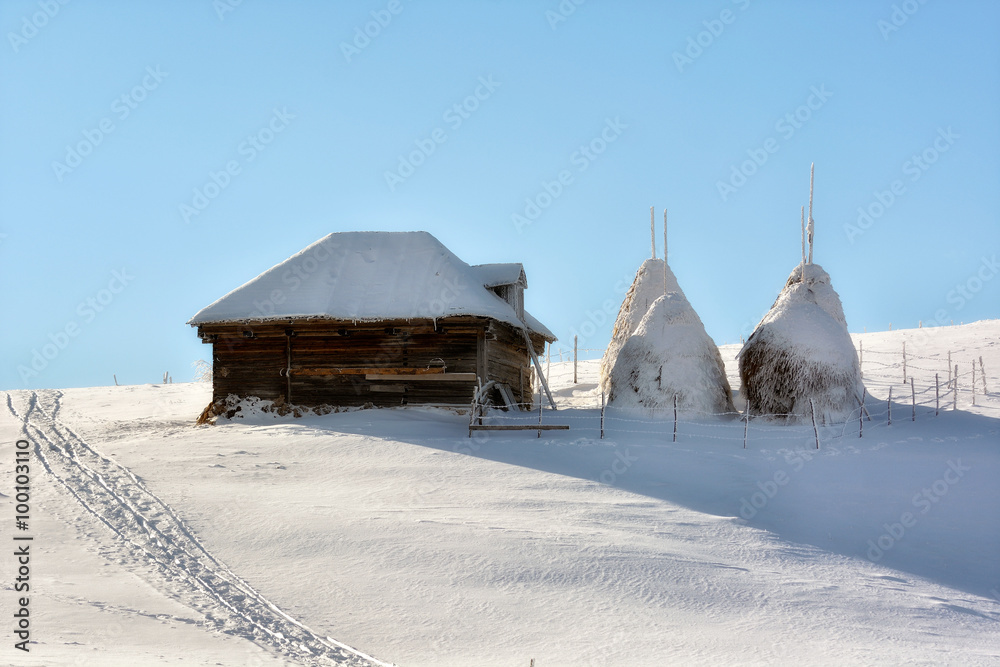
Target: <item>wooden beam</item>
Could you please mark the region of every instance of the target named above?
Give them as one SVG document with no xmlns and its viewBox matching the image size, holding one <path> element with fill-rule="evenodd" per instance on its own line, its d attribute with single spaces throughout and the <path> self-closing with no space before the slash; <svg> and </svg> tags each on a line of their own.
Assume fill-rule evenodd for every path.
<svg viewBox="0 0 1000 667">
<path fill-rule="evenodd" d="M 326 376 L 349 375 L 390 375 L 394 377 L 402 375 L 436 375 L 445 374 L 445 367 L 417 368 L 404 367 L 400 368 L 322 368 L 300 369 L 291 369 L 290 374 L 301 376 Z"/>
<path fill-rule="evenodd" d="M 446 373 L 424 374 L 396 374 L 373 373 L 364 375 L 366 380 L 384 380 L 399 381 L 404 380 L 408 382 L 417 381 L 465 381 L 474 382 L 477 377 L 476 373 Z"/>
<path fill-rule="evenodd" d="M 569 430 L 570 425 L 540 424 L 502 425 L 484 425 L 474 424 L 470 426 L 470 430 L 496 430 L 501 431 L 524 430 Z"/>
</svg>

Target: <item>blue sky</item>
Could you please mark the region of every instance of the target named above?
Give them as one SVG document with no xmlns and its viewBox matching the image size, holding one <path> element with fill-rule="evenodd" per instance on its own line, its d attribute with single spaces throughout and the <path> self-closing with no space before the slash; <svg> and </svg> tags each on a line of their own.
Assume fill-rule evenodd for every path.
<svg viewBox="0 0 1000 667">
<path fill-rule="evenodd" d="M 605 347 L 624 287 L 649 253 L 649 206 L 670 209 L 670 266 L 716 343 L 738 342 L 766 312 L 800 255 L 799 207 L 808 202 L 809 164 L 816 162 L 816 261 L 830 272 L 853 332 L 1000 317 L 996 256 L 1000 248 L 1000 4 L 985 1 L 737 2 L 452 2 L 389 0 L 344 3 L 244 0 L 78 2 L 8 0 L 0 5 L 0 273 L 4 298 L 2 388 L 82 386 L 155 382 L 168 370 L 178 382 L 193 377 L 192 361 L 211 355 L 185 323 L 198 309 L 331 231 L 428 230 L 468 263 L 520 261 L 528 275 L 527 307 L 566 343 Z"/>
</svg>

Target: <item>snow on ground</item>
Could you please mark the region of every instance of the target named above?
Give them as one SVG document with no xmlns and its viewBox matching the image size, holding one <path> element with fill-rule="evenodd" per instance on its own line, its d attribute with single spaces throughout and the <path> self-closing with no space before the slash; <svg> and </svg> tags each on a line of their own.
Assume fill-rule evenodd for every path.
<svg viewBox="0 0 1000 667">
<path fill-rule="evenodd" d="M 566 432 L 467 435 L 468 416 L 441 409 L 362 410 L 297 420 L 267 416 L 209 427 L 192 426 L 210 396 L 204 384 L 9 392 L 0 434 L 5 443 L 27 435 L 37 447 L 33 455 L 32 652 L 14 652 L 10 629 L 0 647 L 0 661 L 19 665 L 330 664 L 339 660 L 373 664 L 332 641 L 399 665 L 593 665 L 730 664 L 998 664 L 1000 656 L 1000 320 L 962 326 L 854 335 L 863 345 L 865 383 L 871 393 L 862 439 L 856 422 L 821 426 L 818 452 L 811 427 L 750 422 L 745 450 L 742 421 L 682 420 L 674 443 L 670 415 L 651 419 L 609 410 L 601 440 L 597 361 L 581 362 L 576 386 L 570 362 L 552 364 L 551 381 L 561 410 L 544 412 L 544 422 L 571 424 Z M 957 411 L 942 386 L 942 412 L 934 418 L 933 372 L 943 375 L 949 349 L 960 372 Z M 971 404 L 971 360 L 982 354 L 991 393 Z M 0 556 L 5 615 L 14 607 L 13 561 Z M 902 381 L 902 340 L 919 402 L 916 423 Z M 12 455 L 0 460 L 0 493 L 13 496 Z M 721 348 L 733 388 L 738 388 L 734 345 Z M 889 384 L 893 386 L 893 425 L 884 425 Z M 14 499 L 4 497 L 3 524 L 11 525 Z"/>
</svg>

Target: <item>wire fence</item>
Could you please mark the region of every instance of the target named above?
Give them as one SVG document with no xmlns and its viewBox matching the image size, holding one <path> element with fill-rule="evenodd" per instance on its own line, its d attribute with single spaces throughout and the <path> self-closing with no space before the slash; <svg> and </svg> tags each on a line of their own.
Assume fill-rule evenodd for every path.
<svg viewBox="0 0 1000 667">
<path fill-rule="evenodd" d="M 824 442 L 864 436 L 902 421 L 925 420 L 959 408 L 977 405 L 977 398 L 995 398 L 989 391 L 982 356 L 964 354 L 961 361 L 951 352 L 931 356 L 907 353 L 904 345 L 898 353 L 881 350 L 858 350 L 866 396 L 845 420 L 832 423 L 816 423 L 808 417 L 772 414 L 747 416 L 743 413 L 709 413 L 686 410 L 678 411 L 676 407 L 655 410 L 632 411 L 605 405 L 603 394 L 593 407 L 575 407 L 544 411 L 531 405 L 531 412 L 508 412 L 492 409 L 479 409 L 485 424 L 523 425 L 526 431 L 534 424 L 550 423 L 553 419 L 570 427 L 578 435 L 602 438 L 623 434 L 651 436 L 673 442 L 689 439 L 725 440 L 743 448 L 754 442 L 808 442 L 817 448 Z M 566 360 L 574 362 L 574 383 L 579 352 L 605 353 L 604 349 L 576 348 L 577 354 Z M 739 377 L 729 369 L 734 389 L 739 390 Z M 888 395 L 885 399 L 873 397 L 869 390 Z"/>
</svg>

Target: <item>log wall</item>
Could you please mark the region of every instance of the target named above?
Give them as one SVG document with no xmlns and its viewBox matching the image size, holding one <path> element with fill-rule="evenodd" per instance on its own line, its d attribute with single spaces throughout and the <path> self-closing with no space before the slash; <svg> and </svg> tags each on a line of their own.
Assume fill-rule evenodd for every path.
<svg viewBox="0 0 1000 667">
<path fill-rule="evenodd" d="M 213 344 L 213 400 L 225 399 L 228 395 L 251 396 L 309 406 L 326 404 L 339 406 L 432 404 L 469 405 L 476 386 L 476 377 L 507 382 L 519 402 L 531 402 L 530 361 L 521 331 L 485 318 L 450 318 L 435 322 L 403 322 L 359 323 L 319 321 L 296 321 L 251 325 L 201 324 L 198 334 L 204 342 Z M 544 340 L 536 335 L 537 343 L 539 351 Z"/>
</svg>

